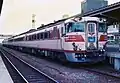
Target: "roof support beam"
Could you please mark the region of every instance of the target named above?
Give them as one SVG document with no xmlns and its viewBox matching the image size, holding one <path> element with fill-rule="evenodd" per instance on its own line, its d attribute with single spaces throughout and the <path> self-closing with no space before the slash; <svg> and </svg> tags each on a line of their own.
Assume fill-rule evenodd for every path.
<svg viewBox="0 0 120 83">
<path fill-rule="evenodd" d="M 1 13 L 3 2 L 3 0 L 0 0 L 0 15 Z"/>
<path fill-rule="evenodd" d="M 118 19 L 114 17 L 106 15 L 101 13 L 100 16 L 102 16 L 106 18 L 111 19 L 118 22 L 120 21 L 120 19 Z"/>
</svg>

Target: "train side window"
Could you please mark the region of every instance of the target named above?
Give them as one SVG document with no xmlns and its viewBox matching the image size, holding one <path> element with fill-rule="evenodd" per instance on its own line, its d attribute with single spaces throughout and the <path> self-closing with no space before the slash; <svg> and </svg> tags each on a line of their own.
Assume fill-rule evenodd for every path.
<svg viewBox="0 0 120 83">
<path fill-rule="evenodd" d="M 39 39 L 41 39 L 41 33 L 37 34 L 39 35 Z"/>
<path fill-rule="evenodd" d="M 28 39 L 30 42 L 30 36 L 29 34 Z"/>
<path fill-rule="evenodd" d="M 21 40 L 19 39 L 21 38 L 17 38 L 17 41 Z"/>
<path fill-rule="evenodd" d="M 37 39 L 38 41 L 39 37 L 39 34 L 38 32 L 36 40 Z"/>
<path fill-rule="evenodd" d="M 38 32 L 37 37 L 38 40 L 41 39 L 41 33 L 39 33 Z"/>
<path fill-rule="evenodd" d="M 30 35 L 30 42 L 32 39 L 32 35 Z"/>
<path fill-rule="evenodd" d="M 23 41 L 23 37 L 22 36 L 19 40 L 19 41 Z"/>
<path fill-rule="evenodd" d="M 50 34 L 50 32 L 45 32 L 44 34 L 44 38 L 47 39 L 49 38 Z"/>
<path fill-rule="evenodd" d="M 18 41 L 18 38 L 16 38 L 16 41 Z"/>
<path fill-rule="evenodd" d="M 41 33 L 41 39 L 43 39 L 43 33 Z"/>
<path fill-rule="evenodd" d="M 15 38 L 14 41 L 17 41 Z"/>
<path fill-rule="evenodd" d="M 34 35 L 30 35 L 32 36 L 31 40 L 35 39 L 34 38 Z"/>
<path fill-rule="evenodd" d="M 48 32 L 45 32 L 44 34 L 44 38 L 47 39 L 48 37 Z"/>
<path fill-rule="evenodd" d="M 37 35 L 35 33 L 35 41 L 37 39 Z"/>
<path fill-rule="evenodd" d="M 33 36 L 33 40 L 35 40 L 36 39 L 36 35 L 34 34 Z"/>
<path fill-rule="evenodd" d="M 36 34 L 33 35 L 33 40 L 36 40 Z"/>
<path fill-rule="evenodd" d="M 32 35 L 32 40 L 35 40 L 35 34 Z"/>
<path fill-rule="evenodd" d="M 31 41 L 32 41 L 34 37 L 33 36 L 32 34 L 31 36 Z"/>
<path fill-rule="evenodd" d="M 29 41 L 33 40 L 32 39 L 31 35 L 29 35 Z"/>
</svg>

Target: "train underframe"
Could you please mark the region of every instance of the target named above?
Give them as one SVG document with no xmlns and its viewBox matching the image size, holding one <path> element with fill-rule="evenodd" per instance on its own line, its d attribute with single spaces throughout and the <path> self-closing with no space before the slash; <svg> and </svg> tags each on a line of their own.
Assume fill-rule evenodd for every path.
<svg viewBox="0 0 120 83">
<path fill-rule="evenodd" d="M 3 46 L 14 49 L 20 51 L 28 53 L 31 53 L 35 55 L 35 56 L 48 57 L 48 58 L 60 60 L 62 62 L 68 62 L 83 63 L 95 63 L 105 60 L 104 52 L 106 52 L 104 50 L 100 50 L 87 52 L 83 53 L 78 53 L 66 52 L 50 50 L 39 49 L 37 48 L 23 47 L 17 46 L 7 45 L 3 45 Z"/>
<path fill-rule="evenodd" d="M 80 53 L 65 53 L 67 58 L 67 60 L 69 60 L 71 62 L 75 62 L 88 63 L 95 63 L 105 60 L 105 53 L 103 49 L 103 51 L 99 50 L 90 52 Z"/>
</svg>

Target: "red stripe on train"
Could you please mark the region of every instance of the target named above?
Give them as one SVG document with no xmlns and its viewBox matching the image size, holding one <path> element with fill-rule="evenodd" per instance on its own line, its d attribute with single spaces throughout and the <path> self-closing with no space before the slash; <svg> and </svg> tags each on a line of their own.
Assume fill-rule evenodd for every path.
<svg viewBox="0 0 120 83">
<path fill-rule="evenodd" d="M 80 35 L 67 35 L 69 36 L 65 38 L 65 42 L 84 42 L 84 40 L 82 36 Z"/>
</svg>

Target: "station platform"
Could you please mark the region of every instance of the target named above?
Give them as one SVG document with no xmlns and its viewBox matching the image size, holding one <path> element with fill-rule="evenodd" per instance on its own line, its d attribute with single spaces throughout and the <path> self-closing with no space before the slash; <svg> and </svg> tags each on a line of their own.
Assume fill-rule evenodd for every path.
<svg viewBox="0 0 120 83">
<path fill-rule="evenodd" d="M 109 63 L 113 65 L 115 67 L 113 68 L 119 71 L 120 71 L 120 54 L 119 45 L 118 44 L 114 45 L 116 44 L 112 45 L 107 45 L 107 48 L 106 52 L 107 50 L 107 55 L 109 58 Z"/>
<path fill-rule="evenodd" d="M 5 65 L 1 57 L 1 54 L 0 56 L 0 83 L 14 83 Z"/>
</svg>

